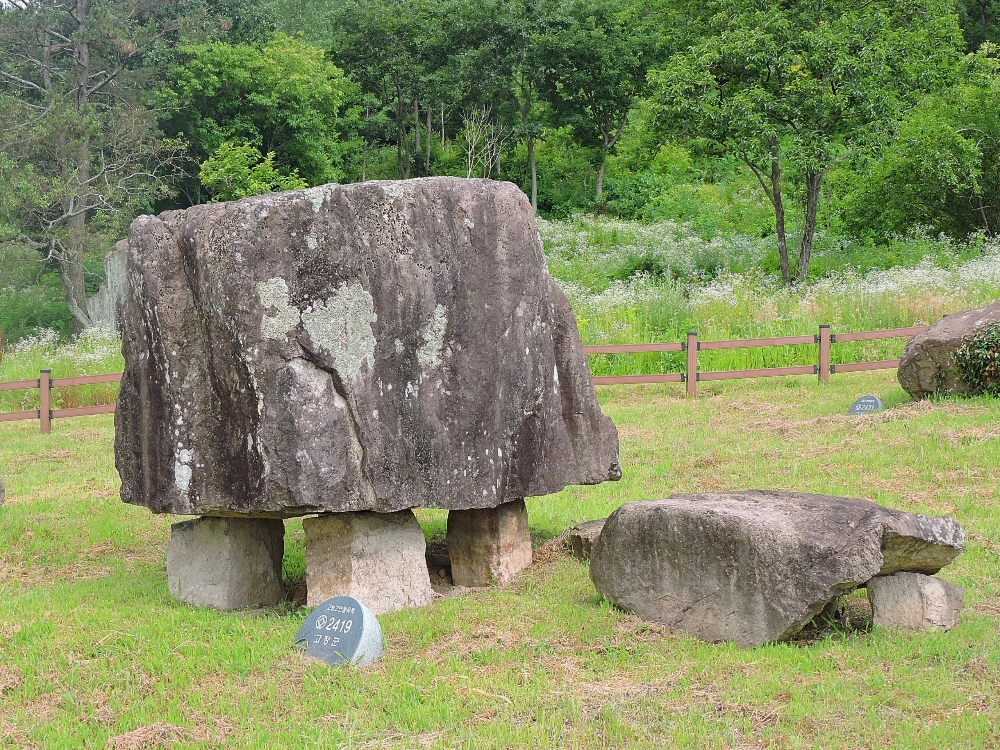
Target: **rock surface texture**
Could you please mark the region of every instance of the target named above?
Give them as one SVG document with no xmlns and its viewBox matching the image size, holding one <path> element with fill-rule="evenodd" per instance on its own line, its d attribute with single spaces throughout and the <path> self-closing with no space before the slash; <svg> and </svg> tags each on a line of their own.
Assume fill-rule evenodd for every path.
<svg viewBox="0 0 1000 750">
<path fill-rule="evenodd" d="M 119 314 L 126 287 L 126 270 L 128 254 L 128 240 L 121 240 L 115 244 L 114 248 L 105 256 L 104 263 L 105 279 L 96 295 L 86 300 L 87 315 L 90 319 L 92 327 L 114 330 L 119 328 Z"/>
<path fill-rule="evenodd" d="M 391 511 L 417 507 L 482 508 L 558 491 L 567 484 L 590 484 L 620 477 L 617 432 L 597 404 L 572 310 L 547 272 L 534 216 L 524 195 L 514 184 L 451 178 L 325 186 L 141 217 L 130 227 L 126 293 L 121 320 L 125 366 L 116 415 L 116 462 L 122 478 L 122 500 L 162 513 L 288 517 L 320 512 Z"/>
<path fill-rule="evenodd" d="M 835 598 L 875 578 L 903 571 L 933 574 L 953 560 L 964 549 L 964 532 L 952 518 L 923 516 L 891 510 L 865 500 L 793 493 L 753 491 L 674 496 L 664 500 L 627 503 L 609 517 L 591 553 L 590 574 L 598 591 L 614 604 L 645 619 L 656 621 L 711 641 L 732 641 L 747 647 L 790 638 Z"/>
<path fill-rule="evenodd" d="M 377 615 L 412 607 L 427 606 L 433 601 L 433 594 L 425 559 L 425 536 L 411 510 L 385 514 L 366 512 L 332 514 L 307 518 L 303 522 L 306 549 L 308 606 L 316 606 L 336 596 L 351 596 L 362 602 Z"/>
<path fill-rule="evenodd" d="M 593 546 L 603 529 L 606 519 L 599 519 L 586 522 L 576 525 L 570 529 L 568 539 L 574 557 L 582 562 L 588 561 L 591 557 Z"/>
<path fill-rule="evenodd" d="M 904 349 L 897 372 L 897 377 L 900 384 L 915 401 L 925 398 L 936 392 L 961 394 L 969 392 L 969 388 L 953 365 L 953 358 L 967 336 L 989 324 L 1000 321 L 1000 301 L 990 305 L 946 316 L 938 323 L 912 337 Z"/>
<path fill-rule="evenodd" d="M 873 622 L 877 627 L 896 627 L 911 630 L 950 630 L 958 623 L 964 600 L 962 589 L 949 582 L 936 577 L 915 573 L 898 573 L 888 576 L 878 576 L 867 583 L 866 588 L 872 606 Z"/>
<path fill-rule="evenodd" d="M 283 599 L 282 569 L 284 526 L 279 519 L 200 518 L 172 525 L 167 551 L 168 588 L 171 595 L 186 603 L 223 610 L 276 605 Z"/>
<path fill-rule="evenodd" d="M 523 499 L 487 509 L 455 510 L 449 512 L 446 539 L 451 566 L 451 576 L 455 586 L 480 587 L 495 583 L 504 585 L 512 581 L 518 572 L 531 565 L 532 551 L 526 506 Z"/>
</svg>

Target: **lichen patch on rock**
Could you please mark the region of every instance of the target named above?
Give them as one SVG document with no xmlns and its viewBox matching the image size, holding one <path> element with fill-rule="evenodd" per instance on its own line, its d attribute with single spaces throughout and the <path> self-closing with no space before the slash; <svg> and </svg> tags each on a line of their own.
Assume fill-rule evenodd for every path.
<svg viewBox="0 0 1000 750">
<path fill-rule="evenodd" d="M 300 311 L 289 304 L 289 291 L 286 281 L 281 278 L 272 278 L 257 284 L 257 293 L 265 312 L 261 322 L 261 335 L 269 339 L 283 339 L 300 323 Z M 274 309 L 274 313 L 270 314 L 266 311 Z"/>
<path fill-rule="evenodd" d="M 447 326 L 447 309 L 442 305 L 438 304 L 435 308 L 431 318 L 421 331 L 421 336 L 424 343 L 417 349 L 416 356 L 422 368 L 426 370 L 439 368 L 442 364 L 442 355 L 444 347 L 444 338 Z"/>
<path fill-rule="evenodd" d="M 377 320 L 372 295 L 357 283 L 341 283 L 335 294 L 324 301 L 320 300 L 313 304 L 312 309 L 301 313 L 302 322 L 314 345 L 328 353 L 332 358 L 339 375 L 344 382 L 352 381 L 361 374 L 363 365 L 367 362 L 369 368 L 373 367 L 376 342 L 372 326 Z"/>
</svg>

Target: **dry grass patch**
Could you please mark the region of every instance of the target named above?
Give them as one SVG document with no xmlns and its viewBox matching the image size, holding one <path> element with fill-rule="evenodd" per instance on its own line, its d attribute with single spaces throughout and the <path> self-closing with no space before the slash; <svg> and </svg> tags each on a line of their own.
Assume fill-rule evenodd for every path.
<svg viewBox="0 0 1000 750">
<path fill-rule="evenodd" d="M 15 667 L 8 667 L 0 666 L 0 697 L 5 693 L 18 689 L 22 685 L 23 681 L 21 675 L 20 670 Z"/>
<path fill-rule="evenodd" d="M 106 746 L 108 750 L 152 750 L 156 748 L 166 748 L 188 739 L 191 735 L 187 730 L 165 722 L 158 722 L 109 739 Z"/>
</svg>

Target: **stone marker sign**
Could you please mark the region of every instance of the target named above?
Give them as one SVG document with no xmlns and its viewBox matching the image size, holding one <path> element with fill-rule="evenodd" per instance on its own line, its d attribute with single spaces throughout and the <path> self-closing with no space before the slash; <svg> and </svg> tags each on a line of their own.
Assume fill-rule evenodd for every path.
<svg viewBox="0 0 1000 750">
<path fill-rule="evenodd" d="M 322 603 L 309 615 L 295 636 L 295 645 L 304 650 L 307 655 L 334 665 L 347 662 L 356 666 L 367 666 L 378 660 L 384 651 L 381 627 L 375 615 L 356 598 L 345 596 L 338 596 Z"/>
<path fill-rule="evenodd" d="M 860 415 L 882 411 L 886 408 L 883 403 L 877 396 L 871 395 L 865 395 L 858 399 L 850 408 L 848 412 L 849 415 Z"/>
</svg>

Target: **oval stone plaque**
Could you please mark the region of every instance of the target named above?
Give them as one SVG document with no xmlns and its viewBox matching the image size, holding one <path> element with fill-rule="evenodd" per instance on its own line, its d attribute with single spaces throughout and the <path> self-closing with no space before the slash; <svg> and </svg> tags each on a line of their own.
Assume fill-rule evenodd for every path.
<svg viewBox="0 0 1000 750">
<path fill-rule="evenodd" d="M 309 615 L 295 636 L 295 645 L 305 651 L 307 655 L 334 665 L 346 662 L 356 666 L 367 666 L 378 660 L 383 652 L 382 630 L 376 616 L 366 607 L 353 597 L 339 596 L 322 603 Z"/>
<path fill-rule="evenodd" d="M 850 408 L 848 412 L 849 415 L 859 415 L 881 411 L 885 408 L 883 402 L 877 397 L 873 395 L 865 395 L 858 399 Z"/>
</svg>

